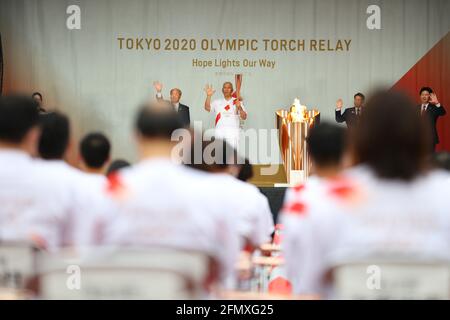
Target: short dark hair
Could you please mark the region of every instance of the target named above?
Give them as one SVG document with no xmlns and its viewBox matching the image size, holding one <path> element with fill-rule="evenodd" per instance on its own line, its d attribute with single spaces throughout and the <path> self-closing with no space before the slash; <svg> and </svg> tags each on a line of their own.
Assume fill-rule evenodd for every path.
<svg viewBox="0 0 450 320">
<path fill-rule="evenodd" d="M 353 149 L 356 162 L 365 164 L 372 168 L 378 177 L 389 179 L 411 180 L 427 169 L 427 155 L 430 149 L 431 133 L 428 122 L 418 115 L 413 102 L 403 93 L 392 90 L 377 91 L 370 99 L 365 106 L 365 111 L 351 136 L 353 144 Z"/>
<path fill-rule="evenodd" d="M 111 146 L 109 141 L 107 137 L 103 134 L 98 132 L 93 132 L 95 133 L 90 133 L 83 137 L 83 138 L 80 142 L 80 154 L 83 160 L 88 167 L 97 169 L 102 167 L 108 159 L 110 155 Z"/>
<path fill-rule="evenodd" d="M 34 92 L 31 97 L 34 98 L 35 95 L 38 95 L 42 101 L 43 99 L 42 94 L 38 92 Z"/>
<path fill-rule="evenodd" d="M 131 166 L 131 165 L 128 161 L 121 159 L 117 159 L 113 161 L 112 161 L 107 170 L 106 176 L 107 174 L 107 176 L 123 168 L 125 168 Z"/>
<path fill-rule="evenodd" d="M 355 94 L 354 97 L 355 98 L 358 96 L 362 98 L 362 100 L 365 100 L 365 95 L 359 92 Z"/>
<path fill-rule="evenodd" d="M 170 139 L 173 132 L 177 129 L 183 128 L 181 121 L 174 109 L 170 105 L 165 102 L 153 102 L 155 103 L 148 104 L 141 107 L 136 119 L 135 126 L 136 130 L 144 137 L 149 138 L 161 138 Z"/>
<path fill-rule="evenodd" d="M 254 175 L 253 171 L 253 167 L 249 160 L 246 157 L 244 164 L 242 164 L 237 178 L 242 181 L 246 182 L 251 179 Z"/>
<path fill-rule="evenodd" d="M 339 165 L 346 148 L 346 130 L 341 126 L 325 122 L 322 122 L 311 129 L 308 137 L 307 138 L 307 145 L 308 151 L 314 163 L 320 166 Z"/>
<path fill-rule="evenodd" d="M 422 87 L 419 92 L 419 95 L 421 95 L 423 91 L 429 91 L 427 92 L 431 94 L 432 92 L 433 94 L 433 90 L 429 87 Z"/>
<path fill-rule="evenodd" d="M 186 165 L 199 170 L 209 172 L 218 172 L 223 171 L 232 165 L 237 165 L 243 163 L 243 159 L 239 157 L 236 150 L 228 143 L 224 140 L 213 137 L 210 141 L 202 140 L 202 144 L 201 155 L 200 159 L 195 158 L 195 144 L 196 143 L 192 142 L 189 163 L 186 163 Z M 205 157 L 207 149 L 213 151 L 210 159 Z"/>
<path fill-rule="evenodd" d="M 12 143 L 20 143 L 28 132 L 39 123 L 38 104 L 32 98 L 23 96 L 17 96 L 4 96 L 0 97 L 0 140 Z"/>
<path fill-rule="evenodd" d="M 40 120 L 42 131 L 38 148 L 40 157 L 47 160 L 56 159 L 61 159 L 63 158 L 68 146 L 70 133 L 70 123 L 68 117 L 58 112 L 54 112 L 52 113 L 40 115 Z"/>
</svg>

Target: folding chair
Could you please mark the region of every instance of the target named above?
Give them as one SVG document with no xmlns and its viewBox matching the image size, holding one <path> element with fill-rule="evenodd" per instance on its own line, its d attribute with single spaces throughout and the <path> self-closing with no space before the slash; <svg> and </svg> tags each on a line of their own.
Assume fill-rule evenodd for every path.
<svg viewBox="0 0 450 320">
<path fill-rule="evenodd" d="M 162 248 L 98 248 L 92 250 L 81 258 L 75 257 L 62 252 L 56 255 L 39 255 L 39 268 L 40 298 L 45 299 L 183 299 L 198 299 L 203 297 L 205 280 L 209 275 L 210 257 L 203 253 Z"/>
<path fill-rule="evenodd" d="M 0 294 L 4 297 L 12 298 L 32 294 L 33 282 L 36 271 L 36 257 L 37 249 L 29 243 L 25 242 L 18 242 L 2 241 L 0 244 Z"/>
<path fill-rule="evenodd" d="M 449 299 L 450 295 L 450 269 L 448 263 L 396 262 L 372 262 L 368 263 L 351 263 L 342 265 L 333 269 L 334 287 L 334 291 L 336 298 L 341 299 L 444 299 Z"/>
</svg>

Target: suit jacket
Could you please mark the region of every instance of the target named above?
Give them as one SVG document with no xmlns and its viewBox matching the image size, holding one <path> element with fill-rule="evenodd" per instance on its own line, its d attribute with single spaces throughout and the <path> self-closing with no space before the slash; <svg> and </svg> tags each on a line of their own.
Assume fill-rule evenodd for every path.
<svg viewBox="0 0 450 320">
<path fill-rule="evenodd" d="M 183 127 L 189 128 L 190 126 L 190 116 L 189 107 L 186 105 L 179 103 L 178 114 L 181 120 Z M 163 100 L 163 96 L 162 98 L 162 94 L 159 98 L 157 94 L 155 99 L 159 100 Z M 172 103 L 168 100 L 164 100 L 168 103 Z"/>
<path fill-rule="evenodd" d="M 439 143 L 439 139 L 436 126 L 437 120 L 439 116 L 442 116 L 446 114 L 446 112 L 443 106 L 438 107 L 432 103 L 428 104 L 424 117 L 425 116 L 427 117 L 430 124 L 433 142 L 434 144 L 438 144 Z M 422 104 L 417 106 L 418 111 L 420 116 L 421 110 Z"/>
<path fill-rule="evenodd" d="M 183 126 L 188 128 L 190 125 L 190 116 L 189 107 L 186 105 L 180 103 L 179 106 L 178 110 L 178 114 L 183 124 Z"/>
<path fill-rule="evenodd" d="M 359 122 L 360 115 L 356 115 L 356 111 L 355 107 L 350 107 L 352 108 L 346 108 L 344 112 L 342 114 L 341 110 L 336 110 L 335 113 L 335 118 L 338 123 L 346 122 L 347 127 L 350 128 L 354 127 L 356 124 L 358 120 Z"/>
</svg>

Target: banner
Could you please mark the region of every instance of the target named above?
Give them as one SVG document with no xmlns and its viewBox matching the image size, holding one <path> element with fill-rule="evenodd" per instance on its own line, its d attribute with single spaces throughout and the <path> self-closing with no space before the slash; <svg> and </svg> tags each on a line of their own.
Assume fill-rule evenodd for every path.
<svg viewBox="0 0 450 320">
<path fill-rule="evenodd" d="M 94 0 L 65 1 L 53 0 L 2 0 L 0 4 L 0 30 L 2 34 L 5 59 L 8 63 L 5 73 L 5 91 L 42 92 L 46 108 L 56 108 L 69 114 L 76 126 L 75 131 L 77 137 L 92 130 L 105 132 L 113 141 L 113 156 L 136 160 L 135 149 L 130 142 L 135 111 L 141 100 L 154 97 L 153 81 L 163 82 L 163 96 L 168 99 L 170 89 L 176 87 L 182 90 L 181 102 L 190 107 L 191 123 L 198 121 L 204 130 L 214 126 L 214 116 L 204 110 L 205 84 L 211 84 L 216 91 L 212 99 L 221 97 L 221 87 L 224 81 L 234 81 L 234 74 L 242 72 L 244 78 L 241 93 L 249 116 L 242 129 L 268 130 L 276 128 L 275 111 L 281 108 L 288 108 L 296 97 L 309 108 L 317 108 L 321 113 L 321 119 L 334 121 L 336 99 L 343 98 L 345 107 L 351 107 L 355 92 L 368 94 L 378 86 L 393 87 L 431 50 L 446 37 L 450 29 L 450 0 L 390 0 L 281 0 Z M 427 69 L 420 69 L 420 75 L 400 87 L 409 90 L 418 102 L 417 87 L 429 85 L 431 79 L 441 103 L 450 111 L 449 88 L 444 79 L 450 72 L 448 43 L 435 56 L 432 74 L 425 76 Z M 247 152 L 254 163 L 280 163 L 278 139 L 261 139 L 267 144 L 267 155 L 262 155 L 254 149 Z M 441 143 L 437 148 L 450 150 L 450 123 L 448 114 L 438 122 Z"/>
</svg>

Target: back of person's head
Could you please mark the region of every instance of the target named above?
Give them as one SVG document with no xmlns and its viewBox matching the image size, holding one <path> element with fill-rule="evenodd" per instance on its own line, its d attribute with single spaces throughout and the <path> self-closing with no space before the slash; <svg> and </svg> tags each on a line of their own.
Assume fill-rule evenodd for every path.
<svg viewBox="0 0 450 320">
<path fill-rule="evenodd" d="M 411 180 L 426 170 L 427 154 L 430 149 L 430 129 L 427 124 L 417 113 L 414 103 L 403 93 L 396 91 L 379 91 L 370 98 L 358 126 L 351 136 L 354 156 L 356 162 L 365 164 L 372 168 L 378 177 L 389 179 Z"/>
<path fill-rule="evenodd" d="M 341 165 L 343 155 L 346 149 L 346 137 L 347 137 L 345 128 L 331 123 L 324 122 L 315 126 L 311 129 L 307 138 L 307 146 L 308 152 L 315 166 L 326 167 L 331 166 L 335 167 Z"/>
<path fill-rule="evenodd" d="M 228 143 L 223 140 L 214 138 L 210 141 L 202 140 L 202 146 L 201 150 L 196 150 L 194 141 L 192 144 L 192 148 L 190 154 L 187 165 L 193 168 L 203 171 L 213 173 L 229 171 L 230 167 L 235 166 L 239 169 L 238 165 L 243 163 L 243 159 L 238 156 L 236 150 Z"/>
<path fill-rule="evenodd" d="M 106 175 L 109 176 L 109 175 L 118 171 L 124 168 L 131 166 L 131 165 L 128 161 L 121 159 L 117 159 L 113 161 L 112 161 L 107 170 Z"/>
<path fill-rule="evenodd" d="M 57 112 L 47 114 L 43 114 L 40 116 L 40 120 L 42 132 L 39 142 L 39 147 L 38 149 L 40 157 L 47 160 L 58 159 L 63 159 L 69 144 L 70 134 L 70 123 L 68 117 Z"/>
<path fill-rule="evenodd" d="M 88 168 L 97 169 L 101 169 L 106 163 L 109 159 L 110 155 L 111 145 L 107 137 L 103 134 L 98 132 L 93 132 L 95 133 L 90 133 L 83 137 L 83 138 L 80 142 L 80 154 L 82 159 L 84 163 Z"/>
<path fill-rule="evenodd" d="M 240 170 L 238 175 L 237 178 L 242 181 L 246 182 L 250 180 L 254 175 L 253 171 L 253 167 L 249 160 L 250 159 L 245 158 L 244 163 L 240 166 Z"/>
<path fill-rule="evenodd" d="M 166 102 L 162 101 L 160 102 L 153 102 L 142 106 L 139 111 L 135 123 L 135 128 L 139 136 L 144 139 L 161 139 L 170 141 L 172 134 L 175 130 L 183 128 L 183 125 L 177 114 L 172 106 Z"/>
<path fill-rule="evenodd" d="M 37 127 L 39 122 L 38 106 L 36 101 L 28 97 L 20 96 L 2 96 L 0 99 L 0 141 L 10 144 L 19 144 L 23 141 L 27 134 L 33 127 Z"/>
</svg>

